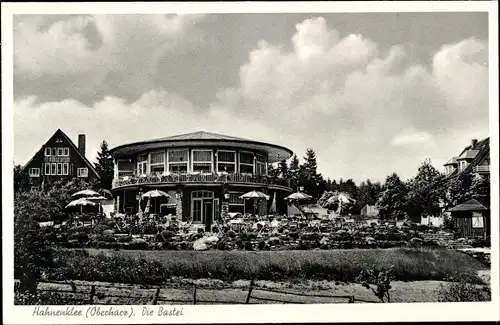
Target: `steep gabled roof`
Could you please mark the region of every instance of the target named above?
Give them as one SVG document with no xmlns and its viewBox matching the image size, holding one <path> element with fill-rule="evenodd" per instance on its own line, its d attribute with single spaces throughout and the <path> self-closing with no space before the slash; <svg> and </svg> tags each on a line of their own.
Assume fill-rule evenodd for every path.
<svg viewBox="0 0 500 325">
<path fill-rule="evenodd" d="M 452 178 L 470 173 L 473 168 L 481 164 L 483 160 L 489 157 L 490 151 L 489 141 L 489 137 L 485 139 L 478 142 L 474 148 L 474 151 L 477 151 L 473 159 L 467 166 L 464 170 L 460 171 L 456 169 L 454 172 L 447 176 L 447 179 L 452 179 Z M 471 144 L 465 148 L 461 152 L 460 156 L 471 149 Z"/>
<path fill-rule="evenodd" d="M 24 170 L 33 160 L 38 154 L 44 150 L 45 144 L 53 138 L 58 134 L 62 136 L 69 144 L 71 148 L 73 148 L 86 164 L 90 170 L 94 173 L 97 178 L 100 179 L 100 177 L 92 163 L 82 154 L 78 148 L 73 142 L 61 129 L 57 129 L 57 130 L 44 144 L 21 169 L 20 172 L 24 171 Z"/>
</svg>

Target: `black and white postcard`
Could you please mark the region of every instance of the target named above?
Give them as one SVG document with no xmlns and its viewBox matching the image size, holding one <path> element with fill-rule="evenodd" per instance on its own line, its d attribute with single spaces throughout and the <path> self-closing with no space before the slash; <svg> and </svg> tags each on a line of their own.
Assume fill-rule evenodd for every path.
<svg viewBox="0 0 500 325">
<path fill-rule="evenodd" d="M 110 323 L 217 323 L 485 320 L 499 320 L 498 63 L 498 8 L 494 1 L 332 2 L 93 3 L 2 3 L 2 213 L 4 322 L 9 324 Z"/>
</svg>

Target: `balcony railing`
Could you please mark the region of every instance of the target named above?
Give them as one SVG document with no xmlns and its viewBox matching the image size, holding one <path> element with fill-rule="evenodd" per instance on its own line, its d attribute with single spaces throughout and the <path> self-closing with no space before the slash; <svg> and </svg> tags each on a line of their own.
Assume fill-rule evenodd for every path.
<svg viewBox="0 0 500 325">
<path fill-rule="evenodd" d="M 473 168 L 473 172 L 476 173 L 489 173 L 490 171 L 489 165 L 479 165 L 481 166 L 476 166 Z"/>
<path fill-rule="evenodd" d="M 165 183 L 222 183 L 260 184 L 264 186 L 269 185 L 277 185 L 286 187 L 290 187 L 290 179 L 272 178 L 270 176 L 232 173 L 221 174 L 213 173 L 207 174 L 181 173 L 183 174 L 154 175 L 140 176 L 124 176 L 113 180 L 113 188 L 115 188 L 132 185 L 147 185 Z"/>
</svg>

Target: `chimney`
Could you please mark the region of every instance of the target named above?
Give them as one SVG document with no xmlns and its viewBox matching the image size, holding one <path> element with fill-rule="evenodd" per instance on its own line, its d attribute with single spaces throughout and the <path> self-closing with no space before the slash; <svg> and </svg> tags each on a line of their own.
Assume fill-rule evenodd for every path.
<svg viewBox="0 0 500 325">
<path fill-rule="evenodd" d="M 471 150 L 475 149 L 476 146 L 478 141 L 477 139 L 472 139 L 471 144 Z"/>
<path fill-rule="evenodd" d="M 81 154 L 85 157 L 85 152 L 86 138 L 85 134 L 79 134 L 78 137 L 78 149 Z"/>
</svg>

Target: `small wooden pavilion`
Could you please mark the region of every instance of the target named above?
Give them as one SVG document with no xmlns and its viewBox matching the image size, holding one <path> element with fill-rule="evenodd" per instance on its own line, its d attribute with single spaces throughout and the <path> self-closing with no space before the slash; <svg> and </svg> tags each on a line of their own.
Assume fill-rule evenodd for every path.
<svg viewBox="0 0 500 325">
<path fill-rule="evenodd" d="M 450 211 L 452 218 L 454 227 L 461 237 L 478 237 L 485 238 L 490 236 L 490 210 L 475 199 L 471 199 L 448 210 Z"/>
</svg>

